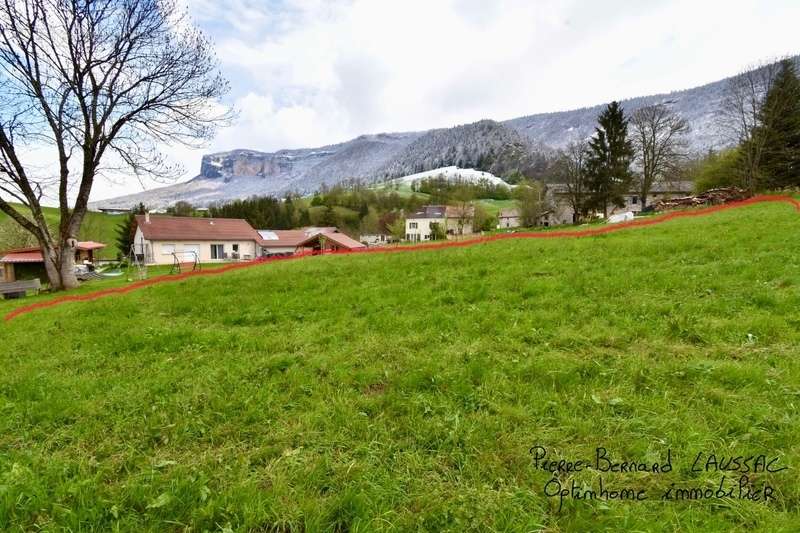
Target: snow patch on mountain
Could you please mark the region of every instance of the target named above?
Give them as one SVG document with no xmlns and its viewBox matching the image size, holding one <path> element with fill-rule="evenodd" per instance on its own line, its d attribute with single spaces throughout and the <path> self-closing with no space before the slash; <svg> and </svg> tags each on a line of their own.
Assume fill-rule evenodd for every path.
<svg viewBox="0 0 800 533">
<path fill-rule="evenodd" d="M 487 172 L 469 168 L 460 168 L 456 166 L 449 166 L 409 175 L 393 179 L 388 182 L 390 185 L 396 183 L 410 185 L 423 180 L 434 178 L 443 178 L 449 181 L 462 181 L 476 183 L 483 181 L 487 182 L 493 185 L 500 185 L 508 187 L 513 187 L 499 177 Z"/>
</svg>

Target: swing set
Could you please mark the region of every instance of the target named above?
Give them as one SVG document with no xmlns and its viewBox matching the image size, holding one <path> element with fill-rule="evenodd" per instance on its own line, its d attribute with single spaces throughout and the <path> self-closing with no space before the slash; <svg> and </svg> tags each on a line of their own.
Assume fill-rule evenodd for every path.
<svg viewBox="0 0 800 533">
<path fill-rule="evenodd" d="M 174 252 L 172 253 L 173 259 L 173 263 L 169 274 L 179 274 L 183 272 L 193 272 L 201 270 L 198 253 L 194 251 L 184 251 L 178 253 Z"/>
</svg>

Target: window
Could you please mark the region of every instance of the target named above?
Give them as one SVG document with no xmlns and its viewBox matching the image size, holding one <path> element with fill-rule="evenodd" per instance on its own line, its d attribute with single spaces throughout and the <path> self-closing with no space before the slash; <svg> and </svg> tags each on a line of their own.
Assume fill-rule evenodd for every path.
<svg viewBox="0 0 800 533">
<path fill-rule="evenodd" d="M 210 244 L 211 255 L 211 259 L 224 259 L 224 244 Z"/>
<path fill-rule="evenodd" d="M 183 247 L 183 251 L 182 255 L 184 261 L 194 261 L 196 256 L 199 261 L 200 255 L 200 244 L 185 244 Z"/>
<path fill-rule="evenodd" d="M 636 196 L 632 196 L 631 198 L 631 202 L 634 206 L 635 205 L 638 203 L 638 197 Z"/>
<path fill-rule="evenodd" d="M 161 251 L 162 255 L 170 255 L 174 253 L 176 248 L 175 244 L 162 244 L 161 247 Z"/>
<path fill-rule="evenodd" d="M 233 244 L 232 247 L 233 252 L 235 253 L 239 251 L 239 244 Z"/>
<path fill-rule="evenodd" d="M 418 227 L 418 223 L 416 222 L 410 222 L 409 224 L 409 228 L 412 229 L 417 229 Z"/>
</svg>

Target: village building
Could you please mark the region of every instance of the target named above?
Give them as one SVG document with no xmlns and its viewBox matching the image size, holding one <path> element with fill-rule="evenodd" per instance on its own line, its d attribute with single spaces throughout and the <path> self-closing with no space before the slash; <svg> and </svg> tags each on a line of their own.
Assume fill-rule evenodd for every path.
<svg viewBox="0 0 800 533">
<path fill-rule="evenodd" d="M 295 230 L 257 230 L 260 237 L 258 244 L 259 250 L 259 257 L 267 257 L 293 255 L 298 250 L 298 246 L 309 237 L 313 233 L 305 229 L 297 229 Z"/>
<path fill-rule="evenodd" d="M 309 251 L 325 251 L 345 249 L 350 250 L 364 248 L 363 244 L 343 234 L 335 227 L 309 227 L 295 230 L 257 230 L 260 237 L 258 244 L 260 257 L 286 256 Z M 322 240 L 312 238 L 318 235 L 325 235 L 330 237 L 330 244 L 323 247 Z"/>
<path fill-rule="evenodd" d="M 375 234 L 364 234 L 360 235 L 359 240 L 362 244 L 370 247 L 379 246 L 383 246 L 394 242 L 394 239 L 392 235 L 383 233 L 379 233 Z"/>
<path fill-rule="evenodd" d="M 574 213 L 569 201 L 568 187 L 564 184 L 549 184 L 546 195 L 548 208 L 542 215 L 539 225 L 544 226 L 571 224 L 575 222 Z M 690 181 L 667 182 L 655 184 L 647 198 L 646 206 L 652 206 L 663 200 L 687 195 L 693 191 L 694 184 Z M 622 207 L 610 206 L 609 217 L 629 212 L 636 214 L 641 213 L 643 206 L 640 195 L 635 191 L 630 191 L 624 198 L 624 203 Z M 518 208 L 506 208 L 499 211 L 497 229 L 511 229 L 523 226 L 521 214 Z"/>
<path fill-rule="evenodd" d="M 521 226 L 521 218 L 519 209 L 515 208 L 506 208 L 500 210 L 498 214 L 498 229 L 507 229 L 516 228 Z"/>
<path fill-rule="evenodd" d="M 257 246 L 261 239 L 260 235 L 243 219 L 184 217 L 176 217 L 145 214 L 136 216 L 136 229 L 134 237 L 134 252 L 140 260 L 147 264 L 173 264 L 176 259 L 180 261 L 198 261 L 202 263 L 236 260 L 251 260 L 257 258 Z"/>
<path fill-rule="evenodd" d="M 0 253 L 0 284 L 22 280 L 35 279 L 47 280 L 47 276 L 42 252 L 39 247 L 31 247 L 10 250 Z M 76 244 L 75 261 L 76 265 L 93 264 L 95 260 L 95 251 L 105 248 L 105 244 L 92 241 L 81 241 Z"/>
<path fill-rule="evenodd" d="M 428 205 L 407 217 L 405 225 L 406 241 L 417 242 L 435 240 L 437 231 L 441 231 L 448 239 L 473 233 L 474 206 L 461 207 L 438 205 Z"/>
<path fill-rule="evenodd" d="M 362 250 L 367 247 L 363 244 L 348 236 L 343 233 L 330 231 L 320 231 L 312 234 L 298 245 L 298 249 L 309 250 L 315 253 L 321 253 Z"/>
<path fill-rule="evenodd" d="M 568 200 L 568 187 L 563 184 L 553 184 L 548 186 L 548 196 L 550 200 L 552 209 L 548 216 L 549 225 L 568 224 L 574 223 L 574 212 Z M 646 207 L 654 206 L 661 200 L 688 195 L 694 190 L 694 183 L 690 181 L 674 181 L 672 182 L 659 182 L 654 184 L 646 200 Z M 643 205 L 640 194 L 636 190 L 632 190 L 622 198 L 624 198 L 624 205 L 620 207 L 616 206 L 609 206 L 608 216 L 630 212 L 637 214 L 642 213 Z M 603 213 L 598 213 L 601 217 Z"/>
</svg>

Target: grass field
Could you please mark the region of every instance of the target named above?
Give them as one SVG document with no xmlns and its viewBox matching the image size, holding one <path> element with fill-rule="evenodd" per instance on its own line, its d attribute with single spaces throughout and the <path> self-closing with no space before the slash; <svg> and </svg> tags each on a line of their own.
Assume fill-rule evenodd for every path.
<svg viewBox="0 0 800 533">
<path fill-rule="evenodd" d="M 758 205 L 585 239 L 504 241 L 463 248 L 395 254 L 314 257 L 151 287 L 122 296 L 40 310 L 0 325 L 0 530 L 167 531 L 797 531 L 800 520 L 800 414 L 800 248 L 800 214 L 786 204 Z M 647 501 L 563 500 L 542 494 L 551 474 L 533 468 L 530 447 L 546 445 L 554 459 L 590 459 L 601 445 L 618 460 L 661 461 L 671 449 L 673 473 L 599 473 L 594 469 L 563 475 L 560 483 L 589 487 L 638 487 L 652 495 Z M 660 501 L 658 496 L 671 486 L 717 488 L 721 473 L 691 471 L 697 452 L 722 456 L 768 454 L 790 470 L 751 476 L 756 484 L 770 483 L 776 492 L 768 503 L 729 498 L 695 501 Z"/>
<path fill-rule="evenodd" d="M 124 219 L 124 215 L 113 215 L 97 212 L 88 212 L 84 220 L 79 237 L 82 240 L 91 240 L 104 243 L 108 246 L 97 254 L 100 259 L 116 259 L 117 255 L 116 235 L 117 227 Z M 49 227 L 57 228 L 60 220 L 60 214 L 58 208 L 44 207 L 43 211 Z M 0 225 L 13 223 L 8 216 L 0 211 Z M 2 242 L 2 235 L 0 231 L 0 251 L 10 248 L 9 244 Z M 27 209 L 19 205 L 13 204 L 23 213 Z"/>
</svg>

